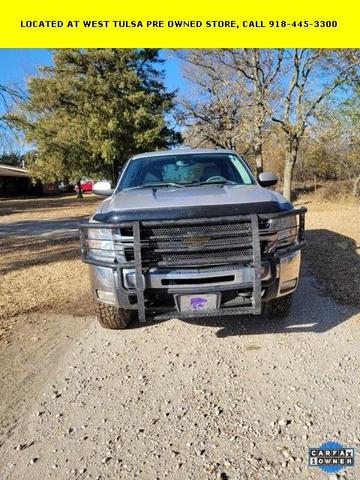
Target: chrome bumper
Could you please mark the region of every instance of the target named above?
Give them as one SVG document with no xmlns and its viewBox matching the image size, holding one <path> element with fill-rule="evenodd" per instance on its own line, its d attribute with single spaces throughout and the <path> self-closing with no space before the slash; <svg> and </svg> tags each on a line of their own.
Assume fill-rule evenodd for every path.
<svg viewBox="0 0 360 480">
<path fill-rule="evenodd" d="M 278 283 L 277 281 L 278 287 L 276 297 L 284 296 L 293 292 L 297 288 L 299 280 L 301 257 L 301 251 L 299 250 L 290 254 L 279 257 L 279 262 L 277 268 L 278 272 L 277 275 Z"/>
<path fill-rule="evenodd" d="M 225 265 L 217 267 L 172 269 L 151 268 L 143 277 L 144 284 L 146 289 L 155 292 L 165 292 L 172 295 L 183 293 L 196 293 L 202 291 L 224 291 L 235 290 L 248 287 L 252 284 L 253 269 L 250 267 Z M 136 304 L 130 301 L 130 297 L 136 294 L 136 282 L 134 269 L 116 269 L 100 266 L 90 265 L 90 276 L 93 293 L 96 299 L 101 302 L 125 308 L 136 308 Z M 297 288 L 299 276 L 301 257 L 301 250 L 278 256 L 275 260 L 276 264 L 275 272 L 271 267 L 270 263 L 263 263 L 261 270 L 262 297 L 267 297 L 267 289 L 271 290 L 271 298 L 283 296 L 292 292 Z"/>
<path fill-rule="evenodd" d="M 145 288 L 150 289 L 168 289 L 169 291 L 177 289 L 181 286 L 181 288 L 193 291 L 199 286 L 204 287 L 215 288 L 219 285 L 238 285 L 251 284 L 253 280 L 253 269 L 250 267 L 225 265 L 227 266 L 196 268 L 173 269 L 159 268 L 152 268 L 144 276 Z M 134 269 L 123 269 L 122 274 L 124 287 L 128 290 L 136 290 L 136 275 Z M 262 280 L 269 280 L 271 275 L 270 265 L 265 263 L 262 267 Z"/>
</svg>

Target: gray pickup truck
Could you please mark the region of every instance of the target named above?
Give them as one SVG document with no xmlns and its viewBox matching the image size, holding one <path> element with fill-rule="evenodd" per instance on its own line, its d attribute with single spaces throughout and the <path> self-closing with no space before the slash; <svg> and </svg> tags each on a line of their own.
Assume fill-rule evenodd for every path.
<svg viewBox="0 0 360 480">
<path fill-rule="evenodd" d="M 80 226 L 82 260 L 90 265 L 90 276 L 98 319 L 103 327 L 115 329 L 125 328 L 137 314 L 140 323 L 149 318 L 182 318 L 227 315 L 253 314 L 258 315 L 264 310 L 269 316 L 278 317 L 288 314 L 291 295 L 298 286 L 301 250 L 304 245 L 304 226 L 305 208 L 296 209 L 278 193 L 267 188 L 278 182 L 276 176 L 269 172 L 262 172 L 256 180 L 247 164 L 234 150 L 202 150 L 181 149 L 135 155 L 123 167 L 116 187 L 113 191 L 109 182 L 98 182 L 94 187 L 94 192 L 107 197 L 99 206 L 89 222 Z"/>
</svg>

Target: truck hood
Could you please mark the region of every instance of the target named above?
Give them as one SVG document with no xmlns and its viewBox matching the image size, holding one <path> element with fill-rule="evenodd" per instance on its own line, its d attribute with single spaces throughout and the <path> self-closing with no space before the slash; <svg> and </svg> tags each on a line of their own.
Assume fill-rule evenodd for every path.
<svg viewBox="0 0 360 480">
<path fill-rule="evenodd" d="M 110 222 L 138 220 L 167 219 L 205 217 L 257 213 L 271 213 L 292 209 L 292 205 L 278 193 L 256 185 L 203 185 L 197 186 L 180 188 L 174 187 L 148 188 L 123 191 L 115 194 L 100 204 L 94 217 L 94 221 Z"/>
</svg>

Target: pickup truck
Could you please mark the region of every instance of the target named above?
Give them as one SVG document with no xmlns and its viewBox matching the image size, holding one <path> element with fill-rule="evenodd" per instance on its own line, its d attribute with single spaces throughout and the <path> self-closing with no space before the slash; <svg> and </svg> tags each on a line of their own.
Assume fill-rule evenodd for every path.
<svg viewBox="0 0 360 480">
<path fill-rule="evenodd" d="M 93 188 L 94 193 L 108 197 L 99 206 L 88 222 L 80 226 L 81 253 L 83 261 L 90 264 L 90 276 L 98 320 L 103 327 L 114 329 L 126 328 L 135 316 L 141 323 L 148 319 L 180 318 L 250 314 L 259 315 L 264 311 L 269 317 L 280 318 L 288 313 L 292 294 L 298 286 L 301 255 L 301 250 L 304 245 L 304 226 L 305 208 L 296 208 L 277 192 L 267 188 L 277 183 L 277 177 L 270 172 L 262 172 L 256 179 L 245 160 L 234 151 L 218 149 L 180 149 L 134 155 L 122 168 L 115 190 L 107 181 L 98 182 Z"/>
</svg>

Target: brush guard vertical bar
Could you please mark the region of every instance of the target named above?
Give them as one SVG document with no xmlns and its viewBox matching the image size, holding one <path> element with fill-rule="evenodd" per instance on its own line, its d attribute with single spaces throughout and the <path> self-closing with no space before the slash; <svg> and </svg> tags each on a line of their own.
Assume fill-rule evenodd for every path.
<svg viewBox="0 0 360 480">
<path fill-rule="evenodd" d="M 145 308 L 145 300 L 144 296 L 145 284 L 142 269 L 141 241 L 141 233 L 140 222 L 135 222 L 133 226 L 134 242 L 134 255 L 135 267 L 136 289 L 139 322 L 143 323 L 146 321 Z"/>
</svg>

